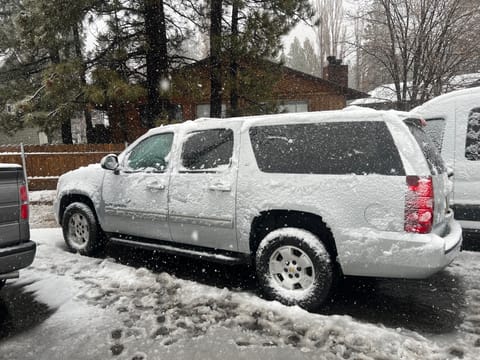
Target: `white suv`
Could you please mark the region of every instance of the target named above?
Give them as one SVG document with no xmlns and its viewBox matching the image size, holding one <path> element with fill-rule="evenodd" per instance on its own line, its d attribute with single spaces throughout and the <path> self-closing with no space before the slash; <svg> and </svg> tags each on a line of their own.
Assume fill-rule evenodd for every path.
<svg viewBox="0 0 480 360">
<path fill-rule="evenodd" d="M 251 263 L 255 265 L 260 286 L 267 297 L 311 309 L 326 301 L 339 275 L 408 278 L 424 278 L 446 267 L 461 250 L 461 229 L 448 206 L 449 186 L 443 161 L 415 118 L 401 121 L 393 113 L 369 111 L 341 111 L 275 115 L 225 119 L 203 119 L 153 129 L 129 146 L 120 156 L 108 155 L 101 164 L 79 169 L 64 175 L 59 179 L 55 209 L 57 219 L 62 225 L 66 243 L 71 250 L 87 255 L 101 249 L 107 239 L 115 243 L 198 257 L 228 263 Z"/>
</svg>

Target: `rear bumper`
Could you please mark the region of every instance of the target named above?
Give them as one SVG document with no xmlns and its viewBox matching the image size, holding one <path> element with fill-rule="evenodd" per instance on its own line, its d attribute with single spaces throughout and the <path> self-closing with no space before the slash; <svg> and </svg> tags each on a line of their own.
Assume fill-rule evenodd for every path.
<svg viewBox="0 0 480 360">
<path fill-rule="evenodd" d="M 32 240 L 27 242 L 16 245 L 3 248 L 0 248 L 0 275 L 10 273 L 28 266 L 31 265 L 34 259 L 36 251 L 36 245 Z"/>
<path fill-rule="evenodd" d="M 428 277 L 443 269 L 451 263 L 461 251 L 462 241 L 462 230 L 460 224 L 451 217 L 448 226 L 448 232 L 442 236 L 433 233 L 425 234 L 414 234 L 379 231 L 369 229 L 362 232 L 357 231 L 343 233 L 341 241 L 337 245 L 340 264 L 345 275 L 419 279 Z"/>
</svg>

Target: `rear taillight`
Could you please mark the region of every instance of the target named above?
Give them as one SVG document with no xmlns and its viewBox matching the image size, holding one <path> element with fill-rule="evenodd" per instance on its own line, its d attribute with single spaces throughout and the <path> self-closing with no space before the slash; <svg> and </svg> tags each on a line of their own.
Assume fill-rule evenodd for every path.
<svg viewBox="0 0 480 360">
<path fill-rule="evenodd" d="M 434 207 L 434 202 L 433 195 L 434 195 L 432 178 L 430 177 L 407 176 L 407 189 L 405 201 L 405 219 L 404 230 L 407 232 L 419 233 L 423 234 L 431 231 L 433 223 Z"/>
<path fill-rule="evenodd" d="M 29 216 L 28 192 L 26 185 L 21 185 L 19 191 L 21 208 L 20 209 L 20 218 L 24 220 L 27 220 Z"/>
</svg>

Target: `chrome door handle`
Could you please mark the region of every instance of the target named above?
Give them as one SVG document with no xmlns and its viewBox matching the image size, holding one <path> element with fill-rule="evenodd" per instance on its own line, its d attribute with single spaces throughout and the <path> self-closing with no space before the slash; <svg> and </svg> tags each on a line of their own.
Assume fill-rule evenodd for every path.
<svg viewBox="0 0 480 360">
<path fill-rule="evenodd" d="M 231 191 L 231 186 L 230 184 L 222 183 L 214 183 L 216 184 L 212 184 L 207 188 L 212 191 L 229 192 Z"/>
</svg>

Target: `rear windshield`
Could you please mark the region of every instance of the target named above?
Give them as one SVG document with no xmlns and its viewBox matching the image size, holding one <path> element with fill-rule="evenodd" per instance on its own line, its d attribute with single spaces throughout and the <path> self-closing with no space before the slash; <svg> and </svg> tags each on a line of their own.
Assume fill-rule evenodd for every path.
<svg viewBox="0 0 480 360">
<path fill-rule="evenodd" d="M 420 127 L 415 124 L 411 123 L 407 123 L 407 125 L 420 146 L 429 166 L 432 175 L 438 174 L 446 172 L 446 167 L 437 147 L 434 144 L 431 138 Z"/>
<path fill-rule="evenodd" d="M 426 119 L 427 123 L 427 126 L 425 127 L 425 131 L 430 138 L 432 139 L 433 143 L 437 148 L 440 152 L 442 148 L 445 126 L 445 119 L 441 118 L 432 118 L 430 119 Z"/>
<path fill-rule="evenodd" d="M 324 174 L 363 174 L 404 175 L 404 168 L 392 137 L 385 123 L 365 121 L 366 122 L 336 122 L 305 124 L 292 124 L 251 127 L 250 132 L 251 142 L 259 169 L 264 172 L 275 173 Z"/>
</svg>

